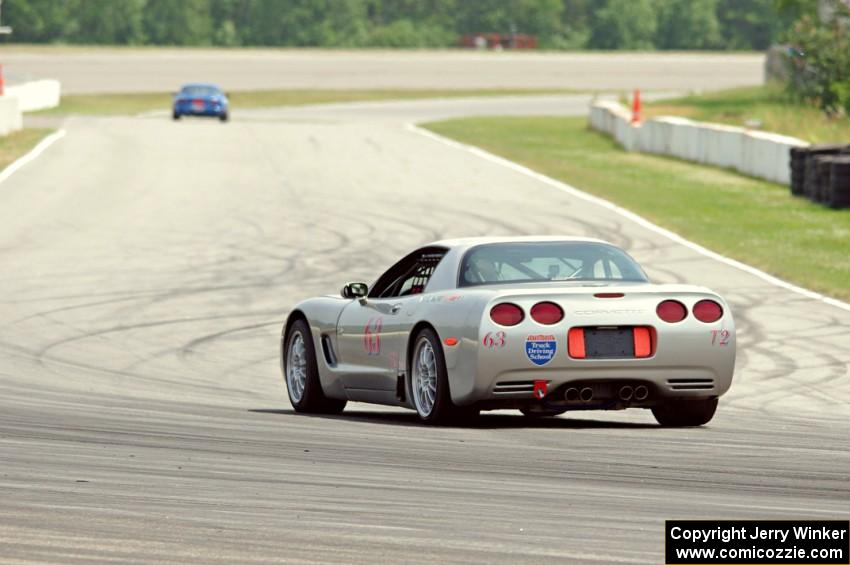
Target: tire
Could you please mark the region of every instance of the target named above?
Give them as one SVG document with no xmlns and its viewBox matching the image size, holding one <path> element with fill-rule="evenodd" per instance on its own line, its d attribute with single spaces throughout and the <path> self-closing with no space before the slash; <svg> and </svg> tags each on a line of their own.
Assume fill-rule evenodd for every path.
<svg viewBox="0 0 850 565">
<path fill-rule="evenodd" d="M 176 111 L 172 113 L 172 119 L 175 121 L 180 120 L 181 116 L 182 115 L 177 112 Z"/>
<path fill-rule="evenodd" d="M 229 116 L 227 112 L 225 112 L 219 116 L 219 120 L 222 122 L 226 122 L 229 120 Z"/>
<path fill-rule="evenodd" d="M 717 398 L 689 400 L 682 399 L 672 400 L 660 406 L 652 407 L 652 412 L 659 425 L 667 427 L 688 427 L 701 426 L 709 422 L 715 414 L 718 403 Z"/>
<path fill-rule="evenodd" d="M 552 417 L 555 417 L 565 413 L 568 410 L 564 409 L 549 409 L 535 410 L 523 408 L 519 410 L 523 415 L 529 418 L 536 419 Z"/>
<path fill-rule="evenodd" d="M 285 346 L 282 352 L 282 365 L 283 375 L 290 401 L 295 411 L 301 413 L 313 413 L 336 414 L 341 413 L 346 404 L 346 400 L 331 399 L 325 396 L 319 378 L 315 350 L 309 326 L 305 320 L 299 318 L 291 325 L 286 333 Z"/>
<path fill-rule="evenodd" d="M 459 408 L 452 403 L 444 354 L 440 341 L 435 332 L 429 328 L 425 328 L 416 335 L 409 362 L 409 397 L 422 423 L 438 425 L 442 424 L 459 423 L 473 419 L 479 414 L 476 408 Z"/>
</svg>

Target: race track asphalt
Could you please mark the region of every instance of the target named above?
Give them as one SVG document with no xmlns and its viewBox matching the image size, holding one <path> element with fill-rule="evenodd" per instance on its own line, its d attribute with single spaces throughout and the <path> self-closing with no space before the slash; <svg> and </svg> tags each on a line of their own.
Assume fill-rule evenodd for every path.
<svg viewBox="0 0 850 565">
<path fill-rule="evenodd" d="M 232 563 L 236 562 L 351 563 L 661 563 L 665 518 L 847 518 L 850 511 L 850 456 L 847 425 L 850 414 L 850 313 L 786 290 L 692 251 L 614 213 L 496 163 L 407 129 L 408 121 L 489 111 L 467 100 L 369 104 L 234 113 L 231 124 L 187 119 L 175 124 L 165 117 L 69 118 L 65 137 L 0 185 L 0 554 L 0 562 Z M 490 234 L 575 234 L 602 237 L 628 249 L 657 281 L 699 283 L 715 288 L 730 300 L 740 332 L 736 380 L 712 424 L 700 429 L 661 429 L 645 411 L 566 416 L 536 423 L 510 412 L 486 414 L 471 428 L 420 427 L 411 412 L 354 404 L 340 417 L 306 417 L 292 413 L 278 369 L 278 332 L 290 306 L 304 297 L 336 292 L 345 280 L 370 280 L 407 250 L 440 237 Z M 551 103 L 548 112 L 583 113 L 586 97 L 486 102 L 521 114 Z"/>
<path fill-rule="evenodd" d="M 4 46 L 2 50 L 2 61 L 7 80 L 18 81 L 36 78 L 60 79 L 64 94 L 108 92 L 172 92 L 189 81 L 214 81 L 229 91 L 252 89 L 422 89 L 537 88 L 596 90 L 696 90 L 758 85 L 762 82 L 764 58 L 762 53 L 646 53 L 484 52 L 453 50 L 358 50 L 149 48 Z"/>
</svg>

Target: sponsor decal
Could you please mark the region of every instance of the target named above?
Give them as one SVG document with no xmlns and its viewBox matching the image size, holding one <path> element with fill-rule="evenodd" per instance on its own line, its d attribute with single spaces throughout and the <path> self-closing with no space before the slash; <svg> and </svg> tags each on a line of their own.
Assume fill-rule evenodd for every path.
<svg viewBox="0 0 850 565">
<path fill-rule="evenodd" d="M 387 355 L 388 359 L 388 365 L 391 370 L 398 371 L 399 367 L 399 357 L 396 352 L 392 352 Z"/>
<path fill-rule="evenodd" d="M 545 365 L 551 361 L 554 357 L 557 349 L 557 341 L 554 335 L 548 334 L 537 334 L 528 336 L 525 343 L 525 347 L 527 358 L 536 365 L 541 366 Z"/>
<path fill-rule="evenodd" d="M 490 349 L 503 348 L 506 344 L 506 335 L 504 331 L 499 331 L 495 332 L 489 332 L 483 337 L 482 344 L 486 347 Z"/>
<path fill-rule="evenodd" d="M 453 295 L 439 295 L 433 296 L 426 298 L 427 302 L 434 303 L 438 302 L 441 303 L 450 303 L 460 301 L 463 296 L 455 294 Z"/>
<path fill-rule="evenodd" d="M 380 335 L 383 319 L 382 317 L 378 317 L 374 318 L 370 318 L 364 329 L 363 344 L 363 348 L 367 355 L 380 355 L 381 351 L 381 340 Z"/>
</svg>

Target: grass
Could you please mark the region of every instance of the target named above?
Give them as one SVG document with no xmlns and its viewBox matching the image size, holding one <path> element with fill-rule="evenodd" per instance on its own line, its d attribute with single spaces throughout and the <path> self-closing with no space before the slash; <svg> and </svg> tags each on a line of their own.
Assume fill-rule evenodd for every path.
<svg viewBox="0 0 850 565">
<path fill-rule="evenodd" d="M 0 136 L 0 170 L 4 169 L 11 163 L 26 153 L 32 148 L 53 130 L 40 128 L 27 128 L 9 134 L 5 136 Z"/>
<path fill-rule="evenodd" d="M 269 90 L 235 91 L 228 94 L 233 108 L 237 109 L 329 103 L 436 98 L 478 96 L 495 96 L 545 94 L 564 94 L 577 91 L 550 89 L 485 89 L 463 90 L 396 89 L 376 90 L 293 90 Z M 110 115 L 133 114 L 157 110 L 167 110 L 171 107 L 172 93 L 154 93 L 76 94 L 62 96 L 60 105 L 56 108 L 41 111 L 40 114 L 59 115 L 77 114 L 88 115 Z"/>
<path fill-rule="evenodd" d="M 797 103 L 789 99 L 781 86 L 769 85 L 760 87 L 744 88 L 693 95 L 678 99 L 649 103 L 644 106 L 644 118 L 666 115 L 673 115 L 687 117 L 695 120 L 715 122 L 745 127 L 750 123 L 760 123 L 760 130 L 793 136 L 813 143 L 850 142 L 850 117 L 829 117 L 816 107 Z"/>
<path fill-rule="evenodd" d="M 607 137 L 586 129 L 586 118 L 474 118 L 431 123 L 426 126 L 437 133 L 480 147 L 619 204 L 687 238 L 797 284 L 845 300 L 850 299 L 850 209 L 835 211 L 790 195 L 787 187 L 746 177 L 721 169 L 706 167 L 664 157 L 624 152 Z"/>
</svg>

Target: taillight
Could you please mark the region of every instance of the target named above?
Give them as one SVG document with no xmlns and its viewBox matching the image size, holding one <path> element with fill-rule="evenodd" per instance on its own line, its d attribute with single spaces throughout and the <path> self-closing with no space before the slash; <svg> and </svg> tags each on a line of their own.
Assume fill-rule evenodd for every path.
<svg viewBox="0 0 850 565">
<path fill-rule="evenodd" d="M 495 306 L 491 309 L 490 314 L 491 319 L 497 324 L 504 326 L 513 326 L 518 324 L 524 319 L 524 314 L 521 308 L 515 304 L 507 303 L 503 303 Z"/>
<path fill-rule="evenodd" d="M 657 315 L 664 321 L 670 323 L 675 323 L 684 320 L 687 315 L 687 308 L 681 303 L 674 300 L 665 300 L 658 305 L 656 309 Z"/>
<path fill-rule="evenodd" d="M 537 322 L 544 325 L 549 325 L 554 324 L 562 320 L 564 316 L 564 313 L 560 306 L 551 302 L 540 302 L 533 306 L 530 311 L 531 317 Z"/>
<path fill-rule="evenodd" d="M 715 301 L 706 299 L 696 303 L 693 308 L 693 313 L 696 318 L 702 322 L 707 323 L 711 323 L 720 319 L 723 315 L 723 308 Z"/>
<path fill-rule="evenodd" d="M 568 332 L 568 352 L 571 357 L 580 359 L 586 357 L 584 334 L 584 328 L 571 328 Z"/>
</svg>

